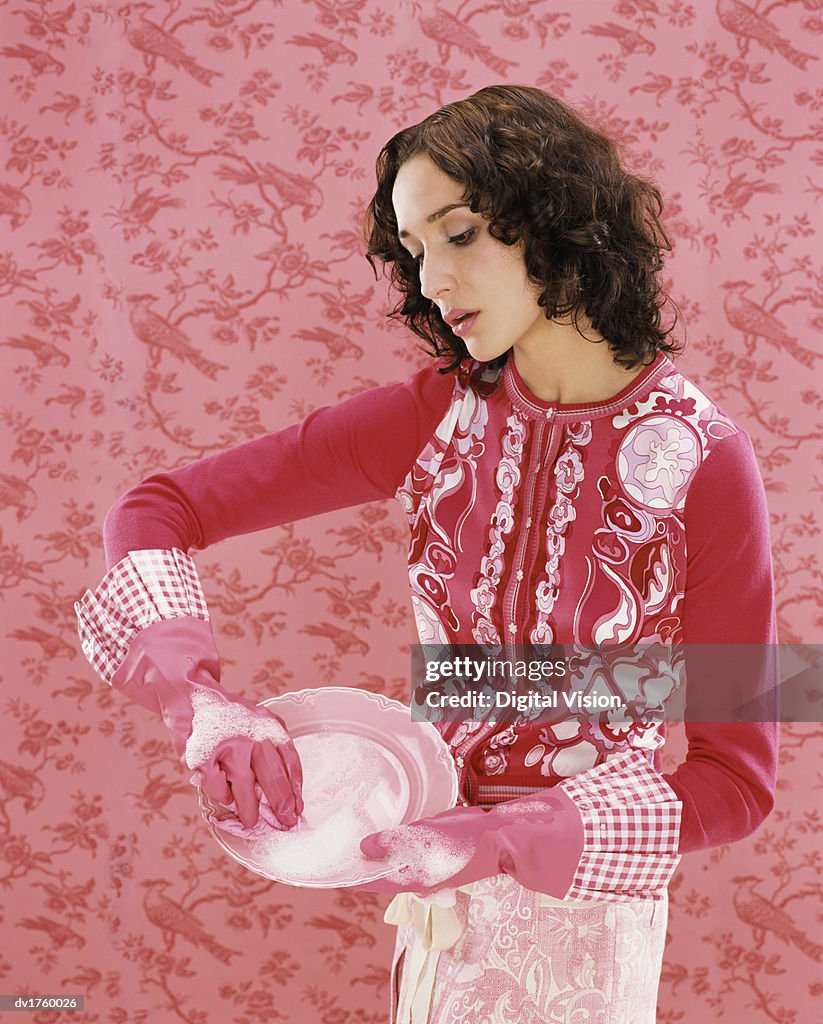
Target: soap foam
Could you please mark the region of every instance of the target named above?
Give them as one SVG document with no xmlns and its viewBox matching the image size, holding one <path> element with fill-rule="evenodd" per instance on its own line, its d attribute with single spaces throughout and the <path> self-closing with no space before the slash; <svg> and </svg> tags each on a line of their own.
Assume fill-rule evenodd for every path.
<svg viewBox="0 0 823 1024">
<path fill-rule="evenodd" d="M 401 884 L 428 887 L 445 881 L 467 866 L 476 847 L 472 840 L 459 841 L 445 836 L 437 829 L 424 825 L 411 825 L 384 836 L 383 844 L 387 850 L 386 866 L 394 869 L 391 878 Z"/>
<path fill-rule="evenodd" d="M 494 805 L 489 812 L 493 819 L 506 818 L 508 824 L 516 824 L 520 822 L 532 823 L 543 820 L 550 823 L 562 808 L 558 801 L 553 803 L 551 797 L 537 798 L 530 797 L 507 801 Z"/>
<path fill-rule="evenodd" d="M 304 815 L 295 827 L 285 832 L 273 832 L 249 842 L 245 855 L 269 874 L 300 882 L 320 882 L 328 880 L 353 878 L 381 868 L 380 862 L 366 860 L 360 850 L 360 841 L 367 835 L 396 825 L 405 809 L 391 800 L 392 790 L 385 777 L 386 763 L 377 746 L 369 740 L 347 733 L 328 731 L 293 739 L 303 767 Z"/>
<path fill-rule="evenodd" d="M 185 755 L 187 766 L 192 769 L 203 765 L 223 741 L 238 736 L 246 737 L 256 741 L 268 740 L 281 745 L 289 742 L 289 736 L 275 718 L 263 709 L 256 711 L 231 701 L 218 692 L 195 684 L 191 684 L 191 700 L 194 713 L 191 734 L 186 744 Z"/>
<path fill-rule="evenodd" d="M 359 848 L 360 839 L 374 830 L 367 821 L 347 807 L 341 807 L 325 816 L 317 825 L 310 826 L 305 817 L 291 830 L 284 832 L 273 832 L 264 838 L 251 841 L 248 857 L 270 874 L 299 882 L 321 882 L 329 879 L 353 876 L 367 868 Z"/>
</svg>

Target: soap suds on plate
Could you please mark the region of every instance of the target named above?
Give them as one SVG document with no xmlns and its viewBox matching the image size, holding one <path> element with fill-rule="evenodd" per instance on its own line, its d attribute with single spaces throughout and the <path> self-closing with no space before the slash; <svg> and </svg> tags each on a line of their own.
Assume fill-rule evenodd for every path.
<svg viewBox="0 0 823 1024">
<path fill-rule="evenodd" d="M 359 844 L 365 836 L 397 825 L 405 808 L 397 805 L 385 775 L 386 762 L 377 745 L 371 741 L 345 732 L 325 731 L 293 739 L 303 767 L 304 815 L 293 829 L 269 834 L 249 841 L 245 854 L 269 874 L 297 882 L 331 882 L 380 869 L 380 864 L 363 858 Z"/>
</svg>

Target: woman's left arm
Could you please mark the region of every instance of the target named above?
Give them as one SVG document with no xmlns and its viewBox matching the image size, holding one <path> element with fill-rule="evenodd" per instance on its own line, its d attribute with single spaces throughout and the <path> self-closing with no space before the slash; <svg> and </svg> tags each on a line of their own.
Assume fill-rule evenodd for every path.
<svg viewBox="0 0 823 1024">
<path fill-rule="evenodd" d="M 779 729 L 778 689 L 779 675 L 769 523 L 765 492 L 749 436 L 741 431 L 720 441 L 698 470 L 690 488 L 685 507 L 687 570 L 682 622 L 686 657 L 686 731 L 688 749 L 685 761 L 672 773 L 662 775 L 683 805 L 678 850 L 688 852 L 736 841 L 750 835 L 767 817 L 774 803 Z"/>
</svg>

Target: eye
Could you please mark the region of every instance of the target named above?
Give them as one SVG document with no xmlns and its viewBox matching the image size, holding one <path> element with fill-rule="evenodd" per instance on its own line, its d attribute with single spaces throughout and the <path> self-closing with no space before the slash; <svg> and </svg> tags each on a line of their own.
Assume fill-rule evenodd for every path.
<svg viewBox="0 0 823 1024">
<path fill-rule="evenodd" d="M 472 227 L 458 236 L 454 236 L 448 239 L 449 242 L 458 246 L 467 244 L 472 239 L 476 232 L 476 228 Z"/>
<path fill-rule="evenodd" d="M 463 246 L 469 244 L 476 233 L 476 227 L 472 227 L 466 231 L 456 236 L 448 237 L 448 243 L 458 246 Z M 412 257 L 414 264 L 421 267 L 423 259 L 423 252 L 417 256 Z"/>
</svg>

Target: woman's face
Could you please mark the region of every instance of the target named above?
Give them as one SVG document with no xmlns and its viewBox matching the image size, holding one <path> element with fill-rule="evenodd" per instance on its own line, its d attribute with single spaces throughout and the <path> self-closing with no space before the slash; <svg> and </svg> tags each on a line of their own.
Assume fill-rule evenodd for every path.
<svg viewBox="0 0 823 1024">
<path fill-rule="evenodd" d="M 541 288 L 529 281 L 523 256 L 523 242 L 508 247 L 492 237 L 487 228 L 490 222 L 461 202 L 462 186 L 439 169 L 427 154 L 419 153 L 407 160 L 397 172 L 392 197 L 400 242 L 418 262 L 422 294 L 437 306 L 444 318 L 453 310 L 478 311 L 479 315 L 462 330 L 456 331 L 474 359 L 485 362 L 500 356 L 513 347 L 529 350 L 544 335 L 548 324 L 544 310 L 536 303 Z M 453 204 L 457 207 L 433 219 L 433 215 Z"/>
</svg>

